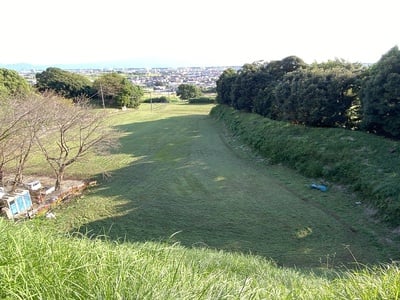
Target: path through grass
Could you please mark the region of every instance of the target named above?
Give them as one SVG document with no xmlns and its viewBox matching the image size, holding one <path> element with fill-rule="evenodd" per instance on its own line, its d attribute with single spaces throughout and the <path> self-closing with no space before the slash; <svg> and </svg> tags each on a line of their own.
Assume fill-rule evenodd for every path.
<svg viewBox="0 0 400 300">
<path fill-rule="evenodd" d="M 206 247 L 255 254 L 274 259 L 279 265 L 303 267 L 330 267 L 357 262 L 366 263 L 386 262 L 396 258 L 396 243 L 381 226 L 368 220 L 363 207 L 355 204 L 357 200 L 337 187 L 331 187 L 327 194 L 309 188 L 310 180 L 282 167 L 269 165 L 246 150 L 244 146 L 227 134 L 218 122 L 207 116 L 211 106 L 169 105 L 152 107 L 143 105 L 139 111 L 118 112 L 113 117 L 113 122 L 124 132 L 118 152 L 106 157 L 98 157 L 85 171 L 89 175 L 106 171 L 111 175 L 98 186 L 83 197 L 58 210 L 55 225 L 64 230 L 73 231 L 78 230 L 96 235 L 105 233 L 109 238 L 136 242 L 155 241 L 171 239 L 187 247 Z"/>
</svg>

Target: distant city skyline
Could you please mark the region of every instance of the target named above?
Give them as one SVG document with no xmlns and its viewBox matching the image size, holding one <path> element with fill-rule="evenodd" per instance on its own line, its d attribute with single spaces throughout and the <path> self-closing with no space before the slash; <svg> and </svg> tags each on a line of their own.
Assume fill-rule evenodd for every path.
<svg viewBox="0 0 400 300">
<path fill-rule="evenodd" d="M 241 67 L 241 65 L 231 65 L 227 66 L 213 65 L 206 65 L 202 66 L 192 65 L 179 65 L 171 66 L 165 62 L 161 62 L 141 60 L 128 60 L 126 61 L 115 61 L 91 63 L 67 64 L 34 64 L 26 63 L 4 64 L 0 63 L 0 68 L 4 68 L 11 69 L 18 71 L 30 71 L 34 70 L 39 71 L 47 69 L 49 67 L 55 67 L 67 70 L 78 70 L 103 69 L 107 70 L 117 69 L 115 70 L 124 69 L 162 69 L 197 68 L 222 67 Z"/>
<path fill-rule="evenodd" d="M 138 1 L 120 0 L 109 1 L 101 0 L 35 0 L 4 0 L 2 4 L 2 16 L 0 20 L 2 31 L 2 45 L 0 49 L 0 65 L 5 65 L 25 63 L 35 65 L 59 66 L 66 65 L 126 65 L 130 67 L 237 66 L 260 60 L 268 61 L 277 60 L 294 54 L 308 63 L 325 61 L 340 58 L 351 62 L 374 63 L 391 48 L 400 44 L 398 13 L 398 0 L 373 0 L 362 2 L 351 0 L 270 0 L 249 0 L 243 1 L 229 0 L 142 0 Z"/>
</svg>

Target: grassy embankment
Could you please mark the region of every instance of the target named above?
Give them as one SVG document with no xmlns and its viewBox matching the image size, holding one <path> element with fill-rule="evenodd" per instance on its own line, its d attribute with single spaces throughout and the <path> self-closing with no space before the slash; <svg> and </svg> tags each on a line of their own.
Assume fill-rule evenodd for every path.
<svg viewBox="0 0 400 300">
<path fill-rule="evenodd" d="M 39 220 L 18 224 L 1 224 L 0 298 L 73 299 L 103 298 L 124 299 L 138 298 L 155 299 L 216 299 L 220 298 L 267 299 L 369 299 L 382 298 L 395 299 L 399 297 L 399 268 L 395 265 L 379 266 L 379 262 L 387 262 L 395 256 L 398 241 L 392 236 L 389 244 L 384 227 L 370 221 L 352 195 L 331 186 L 328 194 L 309 189 L 310 180 L 282 167 L 270 165 L 258 157 L 254 157 L 243 145 L 223 134 L 219 124 L 206 116 L 211 106 L 166 105 L 160 104 L 150 109 L 144 104 L 139 111 L 114 112 L 110 121 L 123 131 L 120 150 L 106 157 L 96 157 L 71 169 L 70 176 L 83 178 L 106 172 L 110 175 L 99 186 L 75 201 L 56 210 L 57 220 Z M 94 236 L 104 232 L 108 238 L 89 239 L 73 233 L 79 230 Z M 347 271 L 332 271 L 332 267 L 348 264 L 355 269 Z M 354 265 L 355 260 L 370 266 Z M 271 262 L 272 257 L 280 266 Z"/>
<path fill-rule="evenodd" d="M 281 122 L 273 121 L 255 114 L 241 113 L 225 106 L 217 106 L 211 114 L 220 119 L 238 136 L 272 163 L 281 163 L 311 178 L 322 179 L 344 185 L 356 192 L 368 203 L 378 209 L 381 217 L 393 225 L 400 225 L 400 142 L 361 132 L 329 128 L 313 128 Z"/>
</svg>

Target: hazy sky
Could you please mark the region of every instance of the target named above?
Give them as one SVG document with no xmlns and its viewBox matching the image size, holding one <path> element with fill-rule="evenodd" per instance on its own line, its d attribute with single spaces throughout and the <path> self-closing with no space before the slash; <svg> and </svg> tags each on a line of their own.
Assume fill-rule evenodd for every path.
<svg viewBox="0 0 400 300">
<path fill-rule="evenodd" d="M 232 0 L 1 0 L 0 5 L 0 63 L 66 64 L 132 60 L 140 59 L 164 66 L 189 65 L 195 66 L 218 65 L 241 65 L 259 60 L 271 61 L 294 54 L 309 63 L 341 58 L 353 62 L 375 62 L 392 47 L 400 44 L 400 0 L 246 0 L 242 1 Z"/>
</svg>

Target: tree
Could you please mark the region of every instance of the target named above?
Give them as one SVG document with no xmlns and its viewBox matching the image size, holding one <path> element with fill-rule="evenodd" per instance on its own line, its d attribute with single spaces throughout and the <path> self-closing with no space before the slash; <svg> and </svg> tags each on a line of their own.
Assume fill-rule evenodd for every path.
<svg viewBox="0 0 400 300">
<path fill-rule="evenodd" d="M 362 127 L 365 130 L 391 137 L 400 138 L 400 52 L 397 45 L 383 55 L 379 61 L 368 70 L 368 73 L 362 83 L 361 90 L 361 105 L 363 114 Z"/>
<path fill-rule="evenodd" d="M 260 88 L 265 83 L 261 83 L 260 77 L 256 79 L 257 75 L 259 75 L 260 68 L 262 67 L 262 62 L 257 62 L 250 64 L 245 64 L 238 72 L 234 83 L 233 84 L 231 94 L 231 100 L 232 106 L 236 109 L 240 110 L 253 111 L 253 103 L 254 99 L 258 93 Z"/>
<path fill-rule="evenodd" d="M 16 71 L 0 68 L 0 97 L 13 96 L 11 97 L 19 96 L 23 96 L 31 93 L 31 88 L 27 81 L 16 72 Z"/>
<path fill-rule="evenodd" d="M 17 188 L 15 187 L 23 182 L 23 171 L 34 146 L 36 139 L 40 133 L 41 129 L 42 129 L 44 116 L 43 115 L 44 108 L 47 104 L 41 95 L 31 95 L 29 98 L 24 100 L 23 108 L 27 113 L 23 119 L 18 133 L 12 136 L 11 139 L 15 148 L 14 154 L 15 168 L 14 184 L 13 188 Z M 47 135 L 46 131 L 41 134 Z"/>
<path fill-rule="evenodd" d="M 140 100 L 141 98 L 144 94 L 143 89 L 136 85 L 134 85 L 126 79 L 124 78 L 120 92 L 117 94 L 116 99 L 117 104 L 122 107 L 125 106 L 125 107 L 136 108 L 140 105 Z"/>
<path fill-rule="evenodd" d="M 105 104 L 112 106 L 116 105 L 121 106 L 125 106 L 135 108 L 139 106 L 140 100 L 144 93 L 142 89 L 138 86 L 133 84 L 125 77 L 120 74 L 116 73 L 109 73 L 101 75 L 93 84 L 93 88 L 98 92 L 96 93 L 104 98 Z"/>
<path fill-rule="evenodd" d="M 28 98 L 12 97 L 8 97 L 0 100 L 0 176 L 2 181 L 5 166 L 11 162 L 15 161 L 15 176 L 14 180 L 15 184 L 22 182 L 22 174 L 24 167 L 32 148 L 34 142 L 34 138 L 41 125 L 41 120 L 37 117 L 41 115 L 41 108 L 37 105 L 37 99 L 40 98 L 36 95 L 32 94 Z"/>
<path fill-rule="evenodd" d="M 343 65 L 340 63 L 331 63 L 328 68 L 326 65 L 314 65 L 308 68 L 295 71 L 286 74 L 275 89 L 275 99 L 273 102 L 271 114 L 274 118 L 312 126 L 333 127 L 346 127 L 349 123 L 348 111 L 353 104 L 357 96 L 356 89 L 357 76 L 361 70 L 356 68 L 347 68 L 347 64 Z"/>
<path fill-rule="evenodd" d="M 237 74 L 235 70 L 231 68 L 227 68 L 229 69 L 224 70 L 216 82 L 216 89 L 217 95 L 216 99 L 217 103 L 231 105 L 231 96 L 233 85 L 236 79 Z"/>
<path fill-rule="evenodd" d="M 5 171 L 5 166 L 15 158 L 14 153 L 16 149 L 13 147 L 12 138 L 18 131 L 20 121 L 26 116 L 24 114 L 20 115 L 19 112 L 15 111 L 17 106 L 14 101 L 7 97 L 7 98 L 0 99 L 0 183 L 3 183 L 3 179 Z"/>
<path fill-rule="evenodd" d="M 270 112 L 271 98 L 275 86 L 282 78 L 285 74 L 305 67 L 306 65 L 301 59 L 295 56 L 290 56 L 281 60 L 273 61 L 266 63 L 262 61 L 255 62 L 251 64 L 245 64 L 239 72 L 233 85 L 231 96 L 231 103 L 234 108 L 242 110 L 253 111 L 262 115 L 268 116 Z"/>
<path fill-rule="evenodd" d="M 86 77 L 82 75 L 66 71 L 58 68 L 51 67 L 40 73 L 36 74 L 36 79 L 37 81 L 36 86 L 38 90 L 42 92 L 46 91 L 51 90 L 60 95 L 67 98 L 72 99 L 85 95 L 88 95 L 92 93 L 90 80 Z"/>
<path fill-rule="evenodd" d="M 284 75 L 289 73 L 306 67 L 306 64 L 299 58 L 295 56 L 290 56 L 280 60 L 272 61 L 264 65 L 254 76 L 258 83 L 257 94 L 253 98 L 253 111 L 261 115 L 271 118 L 277 118 L 277 116 L 273 114 L 273 105 L 276 105 L 276 95 L 275 90 L 277 85 L 282 82 Z M 276 106 L 275 108 L 275 114 L 276 112 Z"/>
<path fill-rule="evenodd" d="M 191 98 L 195 98 L 201 96 L 202 93 L 200 88 L 198 86 L 191 84 L 180 84 L 177 89 L 176 94 L 183 100 L 187 100 Z"/>
<path fill-rule="evenodd" d="M 55 188 L 59 190 L 63 180 L 66 169 L 76 162 L 82 159 L 85 155 L 91 151 L 95 151 L 100 154 L 106 152 L 117 145 L 118 135 L 116 131 L 106 124 L 105 119 L 104 111 L 94 110 L 88 105 L 88 101 L 84 99 L 80 99 L 77 103 L 73 104 L 71 102 L 57 96 L 51 95 L 46 99 L 47 104 L 45 108 L 44 114 L 46 118 L 42 123 L 42 131 L 46 133 L 45 135 L 37 135 L 36 140 L 49 165 L 53 170 L 56 177 Z M 49 141 L 55 140 L 55 145 Z"/>
</svg>

